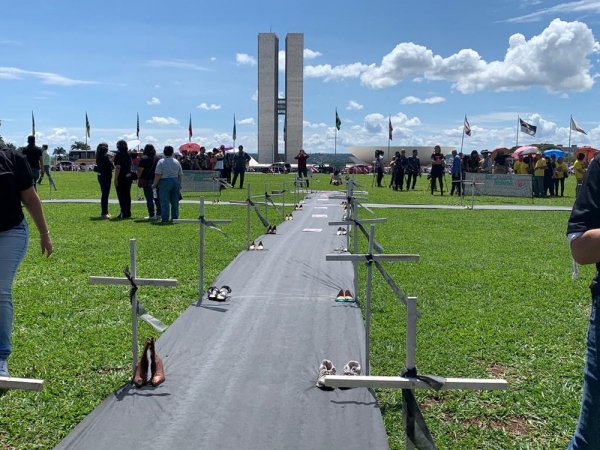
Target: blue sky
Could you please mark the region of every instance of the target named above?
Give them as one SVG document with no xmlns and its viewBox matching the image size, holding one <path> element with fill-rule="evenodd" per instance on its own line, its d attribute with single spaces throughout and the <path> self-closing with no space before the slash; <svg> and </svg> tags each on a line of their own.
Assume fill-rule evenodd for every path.
<svg viewBox="0 0 600 450">
<path fill-rule="evenodd" d="M 135 139 L 136 116 L 139 112 L 142 144 L 177 145 L 188 141 L 188 122 L 191 113 L 194 133 L 193 141 L 209 147 L 232 143 L 233 115 L 237 121 L 237 142 L 251 152 L 257 151 L 257 34 L 271 31 L 278 34 L 282 50 L 287 32 L 303 32 L 305 36 L 304 148 L 310 152 L 334 152 L 335 107 L 343 123 L 337 137 L 338 152 L 351 145 L 387 145 L 388 115 L 394 128 L 392 145 L 445 145 L 460 148 L 464 115 L 468 117 L 473 133 L 465 139 L 465 150 L 516 145 L 518 116 L 539 128 L 535 138 L 520 133 L 519 144 L 547 142 L 568 145 L 570 114 L 589 135 L 573 132 L 571 144 L 600 146 L 599 91 L 596 81 L 600 47 L 594 35 L 600 23 L 600 1 L 499 0 L 492 2 L 478 0 L 399 2 L 375 0 L 368 2 L 327 1 L 277 2 L 270 0 L 230 2 L 106 0 L 101 1 L 33 0 L 26 2 L 6 2 L 2 7 L 3 31 L 0 37 L 0 135 L 20 146 L 31 131 L 31 111 L 35 113 L 37 142 L 68 148 L 74 140 L 85 140 L 85 112 L 91 124 L 90 144 Z"/>
</svg>

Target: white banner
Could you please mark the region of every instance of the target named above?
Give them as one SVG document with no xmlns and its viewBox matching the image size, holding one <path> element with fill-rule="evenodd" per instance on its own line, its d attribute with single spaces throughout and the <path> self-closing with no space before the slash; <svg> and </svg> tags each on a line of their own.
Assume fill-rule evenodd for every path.
<svg viewBox="0 0 600 450">
<path fill-rule="evenodd" d="M 473 194 L 478 195 L 503 196 L 516 197 L 532 197 L 532 175 L 498 174 L 472 173 L 466 173 L 465 190 L 464 195 L 469 195 Z"/>
</svg>

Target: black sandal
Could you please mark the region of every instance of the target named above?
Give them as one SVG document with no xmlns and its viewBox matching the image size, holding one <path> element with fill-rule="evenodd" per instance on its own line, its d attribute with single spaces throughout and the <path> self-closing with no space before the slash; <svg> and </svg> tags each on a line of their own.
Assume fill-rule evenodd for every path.
<svg viewBox="0 0 600 450">
<path fill-rule="evenodd" d="M 219 293 L 219 289 L 217 287 L 213 286 L 209 288 L 207 292 L 207 299 L 210 300 L 217 300 L 217 297 Z"/>
</svg>

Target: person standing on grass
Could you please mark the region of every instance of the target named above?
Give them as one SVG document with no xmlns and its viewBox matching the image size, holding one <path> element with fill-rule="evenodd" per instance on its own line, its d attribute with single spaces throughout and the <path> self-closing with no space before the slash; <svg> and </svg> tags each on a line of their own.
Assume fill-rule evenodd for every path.
<svg viewBox="0 0 600 450">
<path fill-rule="evenodd" d="M 415 149 L 413 149 L 411 157 L 407 158 L 407 192 L 411 187 L 414 191 L 416 184 L 417 176 L 421 177 L 421 169 L 420 160 L 418 156 L 418 151 Z"/>
<path fill-rule="evenodd" d="M 457 195 L 460 196 L 462 191 L 461 192 L 462 186 L 462 161 L 456 150 L 452 150 L 453 161 L 451 169 L 451 174 L 452 184 L 450 194 L 450 196 L 453 196 L 455 191 L 457 191 Z"/>
<path fill-rule="evenodd" d="M 404 186 L 404 179 L 405 175 L 408 165 L 408 161 L 405 150 L 401 150 L 396 159 L 395 164 L 392 170 L 393 176 L 394 190 L 398 191 L 398 190 L 402 191 Z M 408 191 L 408 184 L 407 189 Z"/>
<path fill-rule="evenodd" d="M 47 225 L 44 216 L 41 202 L 35 190 L 35 179 L 25 157 L 14 150 L 7 148 L 0 136 L 0 195 L 0 208 L 3 212 L 0 216 L 0 367 L 0 377 L 9 377 L 8 359 L 12 351 L 11 340 L 13 316 L 12 287 L 16 272 L 26 253 L 29 239 L 28 225 L 22 210 L 22 203 L 29 213 L 40 235 L 41 252 L 49 257 L 52 253 L 53 247 Z"/>
<path fill-rule="evenodd" d="M 158 189 L 161 207 L 161 218 L 163 223 L 169 223 L 169 212 L 171 212 L 171 220 L 179 219 L 179 203 L 183 174 L 180 162 L 173 158 L 174 150 L 172 146 L 165 146 L 163 152 L 164 157 L 158 163 L 156 167 L 154 180 L 152 188 Z"/>
<path fill-rule="evenodd" d="M 22 152 L 30 166 L 33 179 L 34 183 L 34 189 L 37 189 L 36 183 L 40 175 L 40 170 L 43 166 L 42 150 L 36 145 L 36 141 L 35 136 L 31 135 L 27 139 L 29 144 L 23 148 Z"/>
<path fill-rule="evenodd" d="M 307 160 L 309 156 L 302 148 L 299 153 L 294 157 L 298 162 L 298 177 L 300 178 L 304 177 L 306 180 L 306 186 L 308 189 L 309 185 L 307 166 Z M 235 185 L 235 180 L 234 183 Z"/>
<path fill-rule="evenodd" d="M 242 189 L 244 182 L 244 178 L 247 166 L 250 161 L 250 156 L 243 150 L 243 146 L 239 144 L 238 152 L 234 154 L 233 159 L 233 174 L 232 187 L 234 188 L 237 181 L 238 175 L 240 178 L 240 189 Z"/>
<path fill-rule="evenodd" d="M 133 183 L 133 166 L 132 159 L 128 151 L 128 146 L 127 142 L 123 140 L 119 140 L 116 145 L 117 147 L 117 154 L 115 155 L 113 164 L 115 168 L 114 183 L 120 207 L 119 219 L 126 219 L 131 218 L 131 187 Z"/>
<path fill-rule="evenodd" d="M 108 153 L 108 144 L 104 143 L 100 143 L 97 147 L 96 154 L 96 164 L 94 170 L 99 175 L 97 176 L 101 191 L 101 217 L 107 219 L 111 218 L 108 209 L 108 202 L 112 180 L 113 164 L 110 160 Z"/>
<path fill-rule="evenodd" d="M 586 172 L 586 169 L 584 161 L 585 155 L 581 153 L 577 155 L 577 158 L 574 164 L 574 169 L 576 181 L 576 191 L 575 195 L 577 196 L 579 192 L 581 185 L 582 185 L 584 176 Z"/>
<path fill-rule="evenodd" d="M 436 188 L 436 180 L 440 181 L 439 182 L 440 190 L 442 197 L 444 192 L 443 180 L 445 164 L 445 160 L 443 155 L 441 153 L 441 148 L 438 144 L 434 148 L 434 152 L 431 156 L 431 170 L 430 174 L 431 192 L 432 196 Z"/>
<path fill-rule="evenodd" d="M 600 154 L 590 162 L 588 171 L 584 178 L 570 215 L 567 227 L 567 234 L 573 259 L 577 264 L 596 264 L 596 272 L 590 286 L 592 302 L 587 334 L 587 345 L 580 415 L 574 435 L 567 450 L 600 449 L 600 316 Z"/>
<path fill-rule="evenodd" d="M 560 188 L 560 197 L 564 197 L 564 181 L 566 176 L 568 176 L 568 168 L 566 163 L 564 163 L 563 157 L 559 157 L 557 161 L 554 178 L 554 187 L 555 195 L 559 197 L 559 186 Z"/>
<path fill-rule="evenodd" d="M 541 152 L 537 152 L 534 158 L 534 167 L 533 188 L 534 196 L 539 197 L 545 197 L 544 189 L 544 185 L 546 165 L 546 161 L 544 157 L 542 157 Z"/>
<path fill-rule="evenodd" d="M 158 220 L 161 215 L 161 207 L 158 192 L 155 197 L 155 192 L 152 186 L 154 180 L 156 167 L 160 159 L 156 154 L 155 147 L 151 144 L 147 144 L 144 148 L 142 157 L 139 162 L 137 170 L 138 182 L 138 186 L 142 188 L 147 204 L 148 216 L 144 218 L 147 220 Z"/>
</svg>

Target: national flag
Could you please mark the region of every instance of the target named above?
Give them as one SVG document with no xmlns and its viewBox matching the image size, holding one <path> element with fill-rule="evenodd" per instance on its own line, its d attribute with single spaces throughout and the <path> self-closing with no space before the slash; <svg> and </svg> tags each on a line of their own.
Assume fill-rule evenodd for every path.
<svg viewBox="0 0 600 450">
<path fill-rule="evenodd" d="M 233 136 L 233 141 L 235 141 L 237 136 L 236 135 L 236 124 L 235 115 L 234 113 L 234 118 L 233 131 L 232 138 Z"/>
<path fill-rule="evenodd" d="M 87 113 L 86 111 L 86 135 L 88 138 L 91 137 L 91 128 Z"/>
<path fill-rule="evenodd" d="M 139 140 L 140 125 L 139 127 L 139 113 L 137 113 L 137 121 L 136 132 L 136 136 Z"/>
<path fill-rule="evenodd" d="M 393 129 L 391 121 L 391 116 L 389 119 L 388 129 L 389 131 L 389 140 L 393 140 Z"/>
<path fill-rule="evenodd" d="M 519 118 L 521 131 L 531 136 L 535 136 L 536 135 L 537 127 L 530 124 L 526 122 Z"/>
<path fill-rule="evenodd" d="M 33 110 L 32 112 L 32 136 L 35 136 L 35 122 Z"/>
<path fill-rule="evenodd" d="M 570 129 L 574 131 L 577 131 L 586 135 L 588 134 L 579 126 L 575 120 L 571 117 L 570 122 Z"/>
<path fill-rule="evenodd" d="M 336 110 L 336 123 L 335 125 L 337 130 L 339 131 L 341 126 L 341 121 L 338 114 L 337 109 Z"/>
<path fill-rule="evenodd" d="M 466 136 L 471 136 L 471 128 L 466 116 L 465 115 L 464 124 L 464 134 L 468 135 Z"/>
<path fill-rule="evenodd" d="M 191 114 L 190 113 L 189 125 L 188 129 L 189 135 L 189 140 L 191 143 L 191 139 L 193 135 L 192 124 Z"/>
</svg>

